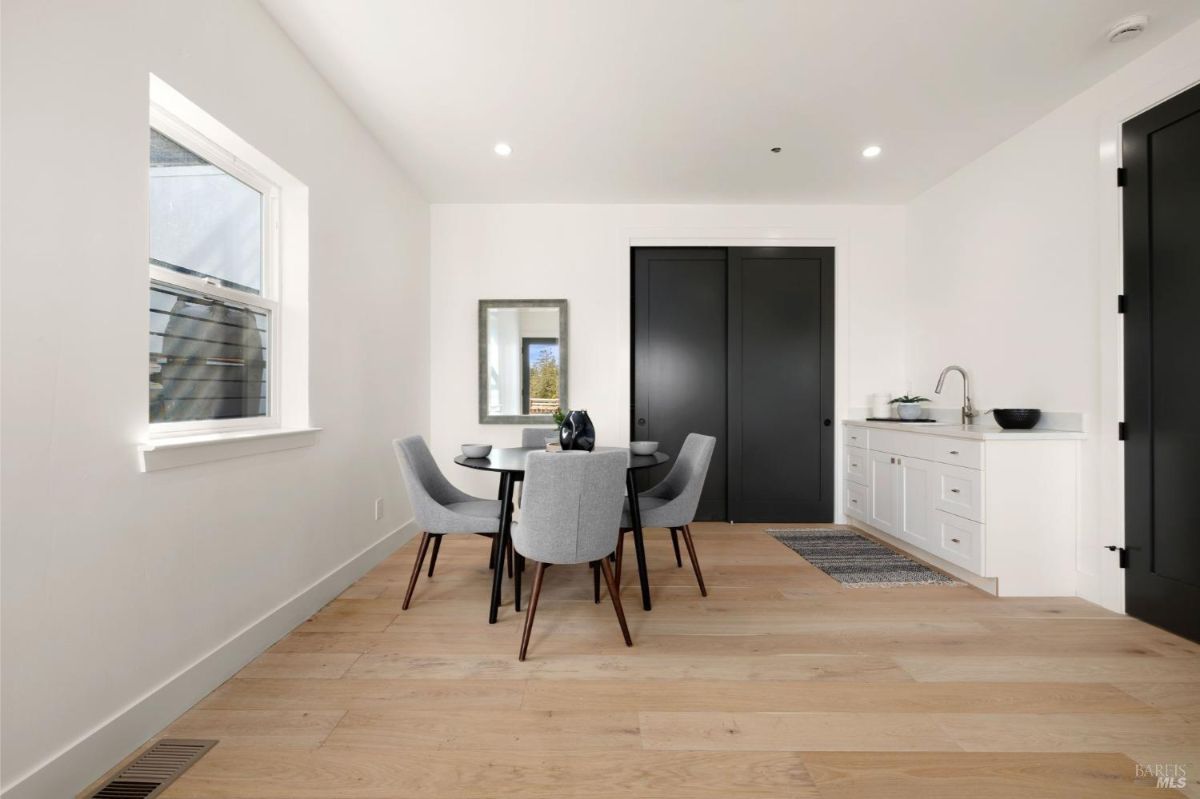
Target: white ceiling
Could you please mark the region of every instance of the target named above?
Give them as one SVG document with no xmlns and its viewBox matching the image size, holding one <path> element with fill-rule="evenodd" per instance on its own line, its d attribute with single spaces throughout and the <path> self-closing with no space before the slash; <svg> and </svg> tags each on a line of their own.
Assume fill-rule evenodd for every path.
<svg viewBox="0 0 1200 799">
<path fill-rule="evenodd" d="M 262 0 L 265 6 L 433 202 L 905 202 L 1200 16 L 1197 0 L 496 0 Z M 1111 24 L 1135 11 L 1150 14 L 1149 32 L 1127 43 L 1109 44 L 1104 37 Z M 883 156 L 868 162 L 859 154 L 871 142 L 884 146 Z M 491 152 L 496 141 L 511 142 L 513 155 L 504 160 Z"/>
</svg>

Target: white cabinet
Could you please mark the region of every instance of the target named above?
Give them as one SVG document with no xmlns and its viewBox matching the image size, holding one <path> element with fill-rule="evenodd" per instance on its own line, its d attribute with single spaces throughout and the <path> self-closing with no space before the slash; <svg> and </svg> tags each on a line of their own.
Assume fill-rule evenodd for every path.
<svg viewBox="0 0 1200 799">
<path fill-rule="evenodd" d="M 869 522 L 870 495 L 868 487 L 852 482 L 846 482 L 846 498 L 845 511 L 847 515 L 865 522 Z"/>
<path fill-rule="evenodd" d="M 933 498 L 934 505 L 937 509 L 978 522 L 983 522 L 983 471 L 945 464 L 937 464 Z"/>
<path fill-rule="evenodd" d="M 898 495 L 899 483 L 896 456 L 881 452 L 870 452 L 870 490 L 871 504 L 868 518 L 871 525 L 887 533 L 894 533 L 898 526 Z"/>
<path fill-rule="evenodd" d="M 1075 594 L 1075 546 L 1078 523 L 1079 433 L 1031 434 L 994 433 L 973 438 L 878 424 L 873 427 L 846 424 L 844 459 L 844 514 L 890 542 L 1001 596 L 1071 596 Z"/>
<path fill-rule="evenodd" d="M 920 458 L 898 457 L 898 495 L 900 527 L 895 533 L 901 538 L 924 548 L 929 548 L 935 539 L 931 500 L 936 483 L 936 468 L 938 464 Z"/>
<path fill-rule="evenodd" d="M 869 462 L 870 454 L 867 450 L 852 446 L 846 446 L 844 460 L 845 468 L 845 476 L 847 481 L 865 485 L 870 485 L 870 467 Z"/>
</svg>

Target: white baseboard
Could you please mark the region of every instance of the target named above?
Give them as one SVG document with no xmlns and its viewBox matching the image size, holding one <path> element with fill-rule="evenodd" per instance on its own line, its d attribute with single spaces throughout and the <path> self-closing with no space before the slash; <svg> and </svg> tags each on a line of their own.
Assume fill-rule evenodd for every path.
<svg viewBox="0 0 1200 799">
<path fill-rule="evenodd" d="M 201 699 L 339 594 L 357 579 L 413 537 L 417 530 L 414 522 L 410 520 L 240 631 L 209 653 L 98 726 L 74 743 L 6 786 L 0 796 L 4 799 L 39 799 L 74 796 L 98 778 Z"/>
</svg>

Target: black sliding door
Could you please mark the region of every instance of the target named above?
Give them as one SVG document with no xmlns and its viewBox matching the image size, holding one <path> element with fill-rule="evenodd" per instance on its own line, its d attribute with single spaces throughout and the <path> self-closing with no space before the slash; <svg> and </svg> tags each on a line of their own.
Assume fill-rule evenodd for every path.
<svg viewBox="0 0 1200 799">
<path fill-rule="evenodd" d="M 730 248 L 729 253 L 729 320 L 728 329 L 729 411 L 729 511 L 734 521 L 815 522 L 833 520 L 833 248 Z"/>
<path fill-rule="evenodd" d="M 1125 388 L 1126 441 L 1125 448 L 1126 514 L 1126 611 L 1131 615 L 1200 642 L 1200 459 L 1200 428 L 1196 420 L 1195 398 L 1200 395 L 1200 330 L 1197 326 L 1197 310 L 1200 306 L 1200 87 L 1195 87 L 1129 121 L 1123 127 L 1124 196 Z"/>
<path fill-rule="evenodd" d="M 721 248 L 639 248 L 634 252 L 633 355 L 634 413 L 632 439 L 659 441 L 661 450 L 676 458 L 687 433 L 696 432 L 717 437 L 717 444 L 697 513 L 697 520 L 726 520 L 726 305 L 727 283 L 726 251 Z M 667 474 L 667 465 L 638 475 L 639 487 L 644 490 Z"/>
<path fill-rule="evenodd" d="M 716 435 L 718 442 L 697 519 L 755 522 L 822 522 L 833 518 L 833 248 L 636 248 L 633 254 L 633 378 L 632 439 L 659 441 L 662 449 L 674 457 L 688 432 Z"/>
</svg>

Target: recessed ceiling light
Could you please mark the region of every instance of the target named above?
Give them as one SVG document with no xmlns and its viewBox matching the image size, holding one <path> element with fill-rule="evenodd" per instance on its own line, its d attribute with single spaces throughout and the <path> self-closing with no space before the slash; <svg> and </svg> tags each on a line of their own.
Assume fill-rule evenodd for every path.
<svg viewBox="0 0 1200 799">
<path fill-rule="evenodd" d="M 494 152 L 501 157 L 508 157 L 512 152 L 512 148 L 508 143 L 500 142 L 494 146 Z"/>
<path fill-rule="evenodd" d="M 874 158 L 880 155 L 882 151 L 881 147 L 877 145 L 871 145 L 862 150 L 862 156 L 866 158 Z"/>
</svg>

